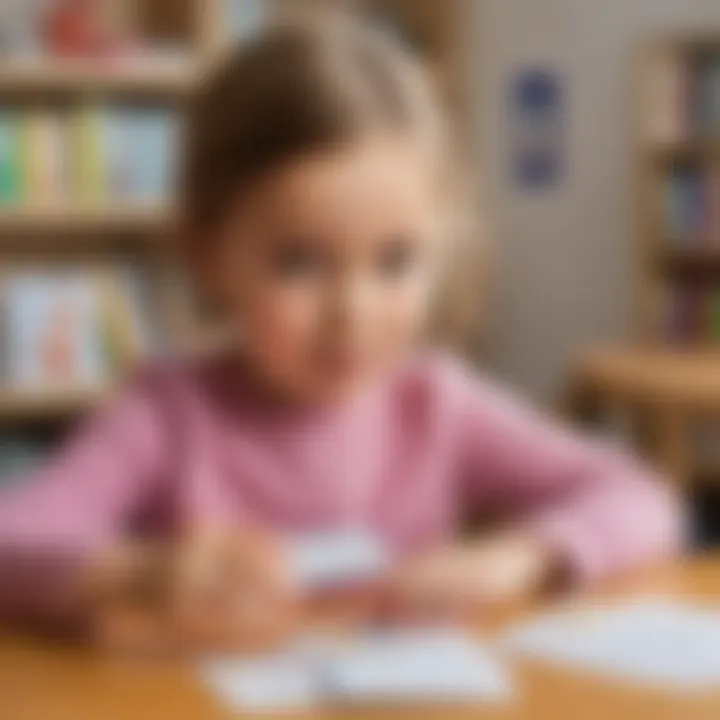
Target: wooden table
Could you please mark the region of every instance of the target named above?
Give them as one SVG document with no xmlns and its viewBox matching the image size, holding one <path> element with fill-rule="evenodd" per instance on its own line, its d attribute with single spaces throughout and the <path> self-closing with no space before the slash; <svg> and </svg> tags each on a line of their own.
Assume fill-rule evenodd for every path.
<svg viewBox="0 0 720 720">
<path fill-rule="evenodd" d="M 48 647 L 27 641 L 0 639 L 0 719 L 5 720 L 217 720 L 234 716 L 219 705 L 187 668 L 150 665 L 125 664 L 108 659 L 99 659 L 88 651 Z M 507 707 L 408 708 L 328 709 L 307 714 L 312 718 L 350 718 L 381 720 L 417 718 L 492 720 L 718 720 L 720 716 L 720 690 L 699 696 L 677 697 L 582 675 L 576 672 L 519 661 L 513 666 L 519 697 Z M 720 560 L 718 556 L 680 562 L 673 566 L 647 572 L 596 594 L 595 599 L 628 597 L 656 592 L 720 605 Z"/>
<path fill-rule="evenodd" d="M 628 347 L 594 349 L 583 354 L 571 368 L 569 393 L 573 413 L 579 415 L 589 406 L 619 414 L 640 424 L 647 442 L 646 449 L 662 470 L 681 486 L 687 486 L 695 472 L 706 470 L 697 461 L 693 445 L 693 428 L 700 422 L 708 421 L 716 425 L 720 420 L 720 352 L 653 350 Z"/>
</svg>

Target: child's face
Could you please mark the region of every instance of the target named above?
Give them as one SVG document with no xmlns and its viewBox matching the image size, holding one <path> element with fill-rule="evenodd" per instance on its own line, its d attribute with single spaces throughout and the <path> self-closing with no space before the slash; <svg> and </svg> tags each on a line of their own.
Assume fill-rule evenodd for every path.
<svg viewBox="0 0 720 720">
<path fill-rule="evenodd" d="M 389 368 L 415 342 L 425 322 L 433 274 L 438 201 L 427 156 L 405 141 L 386 139 L 360 141 L 347 149 L 310 156 L 276 171 L 245 194 L 222 231 L 209 266 L 210 280 L 239 329 L 257 371 L 277 390 L 303 402 L 336 400 Z"/>
</svg>

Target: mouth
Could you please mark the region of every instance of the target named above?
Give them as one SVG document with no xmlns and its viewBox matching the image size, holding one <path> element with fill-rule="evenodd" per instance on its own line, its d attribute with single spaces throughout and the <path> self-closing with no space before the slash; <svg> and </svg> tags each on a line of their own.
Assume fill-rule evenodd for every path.
<svg viewBox="0 0 720 720">
<path fill-rule="evenodd" d="M 361 353 L 350 349 L 339 348 L 321 353 L 319 360 L 319 367 L 322 373 L 335 379 L 351 377 L 361 374 L 366 365 L 365 359 Z"/>
</svg>

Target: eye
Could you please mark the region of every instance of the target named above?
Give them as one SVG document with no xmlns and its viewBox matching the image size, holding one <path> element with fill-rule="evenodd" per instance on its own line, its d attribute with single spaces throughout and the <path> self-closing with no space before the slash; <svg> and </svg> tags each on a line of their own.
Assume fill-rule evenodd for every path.
<svg viewBox="0 0 720 720">
<path fill-rule="evenodd" d="M 418 252 L 416 244 L 412 239 L 408 238 L 399 237 L 393 239 L 384 246 L 380 252 L 378 259 L 378 270 L 383 276 L 391 278 L 401 276 L 409 272 L 417 262 L 418 256 Z"/>
<path fill-rule="evenodd" d="M 296 241 L 284 244 L 275 251 L 272 258 L 272 265 L 276 273 L 281 276 L 290 278 L 303 277 L 317 274 L 323 271 L 328 263 L 324 253 L 307 242 Z"/>
</svg>

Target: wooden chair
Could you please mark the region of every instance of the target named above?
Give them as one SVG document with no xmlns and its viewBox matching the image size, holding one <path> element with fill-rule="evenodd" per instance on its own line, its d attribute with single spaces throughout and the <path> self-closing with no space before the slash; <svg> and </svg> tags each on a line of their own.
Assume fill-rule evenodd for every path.
<svg viewBox="0 0 720 720">
<path fill-rule="evenodd" d="M 626 348 L 593 350 L 580 357 L 571 369 L 569 401 L 571 410 L 575 416 L 594 410 L 620 414 L 631 420 L 643 439 L 650 456 L 666 474 L 685 487 L 689 485 L 694 474 L 703 469 L 694 445 L 693 428 L 700 423 L 720 420 L 720 353 L 712 352 L 656 350 Z"/>
</svg>

